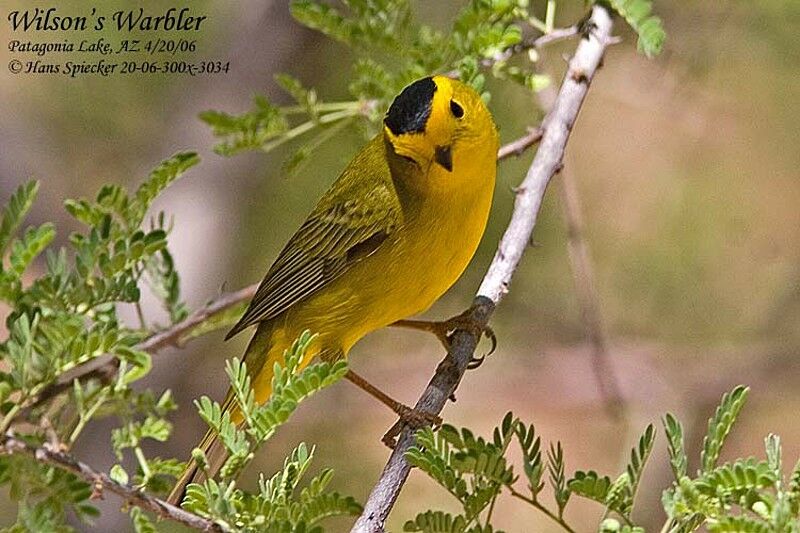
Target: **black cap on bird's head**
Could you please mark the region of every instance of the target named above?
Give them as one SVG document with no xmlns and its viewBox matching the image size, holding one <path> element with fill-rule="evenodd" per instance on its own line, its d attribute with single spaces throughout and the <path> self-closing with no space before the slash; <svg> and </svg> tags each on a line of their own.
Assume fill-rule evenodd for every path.
<svg viewBox="0 0 800 533">
<path fill-rule="evenodd" d="M 421 133 L 425 131 L 426 125 L 431 113 L 434 94 L 438 87 L 430 76 L 419 80 L 404 88 L 402 92 L 394 99 L 384 119 L 384 123 L 395 136 L 407 133 Z"/>
<path fill-rule="evenodd" d="M 462 164 L 484 151 L 495 156 L 498 141 L 495 127 L 488 111 L 479 94 L 469 86 L 457 80 L 438 75 L 420 79 L 405 87 L 391 104 L 384 119 L 383 135 L 388 161 L 393 175 L 402 176 L 405 181 L 412 179 L 410 175 L 439 176 L 450 176 Z M 453 180 L 444 180 L 452 186 Z M 446 174 L 440 175 L 442 169 Z"/>
</svg>

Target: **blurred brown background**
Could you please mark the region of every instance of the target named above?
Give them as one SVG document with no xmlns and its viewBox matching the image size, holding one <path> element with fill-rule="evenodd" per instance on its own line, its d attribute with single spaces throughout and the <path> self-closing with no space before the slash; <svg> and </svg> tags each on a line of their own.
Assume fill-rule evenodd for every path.
<svg viewBox="0 0 800 533">
<path fill-rule="evenodd" d="M 566 250 L 566 234 L 555 179 L 541 213 L 534 240 L 493 323 L 500 342 L 498 351 L 477 371 L 469 373 L 443 418 L 487 434 L 508 409 L 536 426 L 543 439 L 564 442 L 568 472 L 590 468 L 616 476 L 643 427 L 670 410 L 685 422 L 692 457 L 697 457 L 705 422 L 722 393 L 740 382 L 752 386 L 751 397 L 724 457 L 763 453 L 762 439 L 769 431 L 782 435 L 789 467 L 800 457 L 800 356 L 800 71 L 800 3 L 794 1 L 664 0 L 655 2 L 670 37 L 664 55 L 651 62 L 635 53 L 635 37 L 618 23 L 624 43 L 610 49 L 571 139 L 566 161 L 579 190 L 614 370 L 628 404 L 628 421 L 615 421 L 606 414 L 593 374 Z M 220 157 L 212 154 L 213 137 L 196 116 L 202 110 L 244 111 L 257 91 L 282 99 L 271 76 L 287 70 L 330 100 L 345 99 L 352 57 L 347 49 L 293 23 L 284 1 L 248 0 L 235 4 L 194 1 L 191 7 L 208 15 L 208 27 L 198 36 L 200 55 L 232 61 L 230 74 L 197 78 L 174 76 L 55 77 L 12 76 L 6 69 L 8 50 L 0 51 L 0 198 L 4 203 L 15 186 L 33 176 L 43 182 L 31 222 L 56 219 L 61 244 L 75 226 L 60 206 L 65 197 L 92 196 L 103 182 L 137 184 L 156 163 L 181 149 L 198 150 L 204 161 L 164 194 L 157 207 L 176 216 L 171 241 L 187 302 L 194 308 L 221 292 L 257 281 L 291 233 L 363 140 L 356 131 L 323 148 L 297 176 L 284 177 L 280 165 L 288 152 Z M 344 381 L 311 399 L 265 448 L 256 466 L 270 473 L 299 440 L 317 444 L 316 467 L 333 466 L 335 486 L 363 501 L 389 454 L 379 439 L 394 420 L 390 412 Z M 159 354 L 143 386 L 172 389 L 182 408 L 175 414 L 176 434 L 168 444 L 148 446 L 148 454 L 184 457 L 204 431 L 190 400 L 204 393 L 219 398 L 224 394 L 223 360 L 242 353 L 244 336 L 226 344 L 217 332 L 180 349 Z M 377 332 L 354 349 L 352 367 L 405 402 L 413 403 L 443 353 L 433 337 L 402 330 Z M 468 273 L 427 316 L 445 318 L 467 307 L 512 210 L 512 187 L 523 177 L 531 153 L 501 165 L 491 225 Z M 539 122 L 540 113 L 524 92 L 509 86 L 496 91 L 491 104 L 506 142 Z M 388 525 L 395 532 L 418 511 L 430 508 L 456 509 L 449 496 L 421 474 L 413 472 Z M 649 529 L 661 526 L 660 491 L 672 481 L 661 433 L 634 513 Z M 557 531 L 541 514 L 501 497 L 495 524 L 508 531 Z M 97 423 L 85 432 L 75 453 L 106 470 L 114 461 L 108 441 L 112 420 Z M 130 528 L 116 498 L 107 497 L 97 531 L 123 531 Z M 601 514 L 596 505 L 574 501 L 566 515 L 583 532 L 595 528 Z M 422 17 L 444 22 L 456 2 L 425 3 Z M 574 42 L 548 50 L 548 63 L 557 67 Z M 0 523 L 8 523 L 14 508 L 0 499 Z M 151 300 L 145 310 L 152 321 L 165 319 Z M 571 23 L 578 11 L 564 7 L 561 22 Z M 331 531 L 346 531 L 347 521 L 331 523 Z M 63 10 L 90 4 L 60 1 Z M 2 42 L 11 38 L 7 23 L 1 25 Z M 28 5 L 14 0 L 3 13 Z M 171 7 L 152 0 L 147 8 Z M 122 0 L 104 4 L 110 12 Z"/>
</svg>

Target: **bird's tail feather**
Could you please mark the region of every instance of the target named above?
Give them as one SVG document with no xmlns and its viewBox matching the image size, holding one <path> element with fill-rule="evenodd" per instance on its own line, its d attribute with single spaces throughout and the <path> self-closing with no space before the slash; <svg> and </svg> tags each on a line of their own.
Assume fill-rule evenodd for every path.
<svg viewBox="0 0 800 533">
<path fill-rule="evenodd" d="M 272 342 L 272 329 L 268 323 L 261 323 L 247 348 L 244 358 L 247 363 L 256 394 L 256 401 L 261 404 L 268 399 L 271 393 L 271 383 L 274 370 L 273 364 L 279 347 Z M 190 459 L 185 470 L 178 479 L 166 501 L 174 505 L 180 505 L 184 498 L 187 486 L 192 483 L 203 483 L 209 476 L 214 477 L 223 466 L 229 455 L 219 436 L 213 429 L 209 429 L 197 447 L 204 452 L 207 460 L 207 469 L 202 469 L 194 459 Z M 233 391 L 229 390 L 222 405 L 222 411 L 230 413 L 232 421 L 237 424 L 242 424 L 241 415 L 238 408 Z M 283 350 L 279 349 L 282 357 Z"/>
<path fill-rule="evenodd" d="M 186 489 L 189 484 L 196 483 L 202 483 L 207 479 L 209 475 L 214 476 L 221 468 L 227 459 L 229 454 L 227 450 L 221 441 L 219 436 L 213 429 L 209 429 L 197 447 L 203 451 L 206 457 L 208 466 L 207 470 L 201 468 L 194 459 L 190 459 L 189 463 L 184 471 L 178 479 L 167 499 L 168 502 L 174 505 L 180 505 L 185 495 Z"/>
</svg>

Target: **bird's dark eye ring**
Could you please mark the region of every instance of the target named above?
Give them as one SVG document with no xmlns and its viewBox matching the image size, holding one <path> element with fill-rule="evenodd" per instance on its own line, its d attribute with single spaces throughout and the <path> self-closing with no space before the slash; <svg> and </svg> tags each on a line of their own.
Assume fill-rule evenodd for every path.
<svg viewBox="0 0 800 533">
<path fill-rule="evenodd" d="M 464 115 L 464 111 L 462 107 L 456 102 L 452 99 L 450 102 L 450 108 L 452 113 L 454 117 L 459 119 L 463 117 Z"/>
</svg>

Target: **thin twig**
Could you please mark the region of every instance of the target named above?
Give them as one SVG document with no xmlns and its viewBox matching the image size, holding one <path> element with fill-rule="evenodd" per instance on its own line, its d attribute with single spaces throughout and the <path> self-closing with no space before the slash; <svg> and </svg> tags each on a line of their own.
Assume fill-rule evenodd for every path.
<svg viewBox="0 0 800 533">
<path fill-rule="evenodd" d="M 570 533 L 576 533 L 565 521 L 536 500 L 528 497 L 512 488 L 510 488 L 510 494 L 515 497 L 529 504 L 544 514 L 563 528 Z"/>
<path fill-rule="evenodd" d="M 490 68 L 496 64 L 507 61 L 518 54 L 532 50 L 538 50 L 549 44 L 555 42 L 573 37 L 579 33 L 579 27 L 575 25 L 564 28 L 558 28 L 534 38 L 526 39 L 521 42 L 504 49 L 492 57 L 482 60 L 481 66 L 485 68 Z M 443 74 L 453 78 L 458 77 L 459 72 L 456 68 Z"/>
<path fill-rule="evenodd" d="M 249 299 L 255 294 L 258 284 L 254 284 L 237 291 L 225 294 L 197 310 L 184 320 L 166 329 L 154 334 L 138 344 L 135 348 L 152 354 L 168 346 L 179 346 L 183 337 L 193 329 L 215 315 Z M 96 378 L 109 383 L 115 376 L 119 366 L 119 360 L 115 358 L 102 359 L 99 364 L 94 360 L 78 367 L 72 372 L 60 377 L 58 381 L 43 390 L 20 414 L 28 413 L 36 407 L 48 401 L 54 397 L 72 388 L 74 380 L 84 380 Z"/>
<path fill-rule="evenodd" d="M 495 307 L 507 292 L 512 277 L 530 240 L 547 185 L 561 167 L 567 141 L 589 87 L 611 38 L 612 20 L 607 8 L 597 4 L 592 7 L 586 33 L 580 41 L 571 60 L 554 106 L 543 123 L 544 132 L 538 150 L 523 182 L 517 189 L 513 214 L 496 253 L 479 289 L 470 314 L 478 330 L 486 325 Z M 374 486 L 362 512 L 351 532 L 364 533 L 382 532 L 387 518 L 411 470 L 405 454 L 414 443 L 414 433 L 409 427 L 402 432 L 382 474 Z M 455 334 L 450 352 L 440 365 L 416 405 L 417 409 L 438 415 L 460 382 L 479 339 L 475 332 L 458 330 Z"/>
<path fill-rule="evenodd" d="M 537 128 L 530 128 L 527 134 L 501 147 L 498 151 L 498 160 L 502 160 L 512 156 L 521 156 L 527 149 L 541 140 L 543 133 L 543 129 L 539 127 Z"/>
<path fill-rule="evenodd" d="M 181 523 L 196 530 L 220 532 L 225 531 L 222 527 L 207 519 L 186 511 L 131 487 L 116 482 L 103 472 L 99 472 L 68 454 L 60 450 L 58 446 L 53 446 L 48 443 L 38 447 L 29 444 L 15 437 L 10 432 L 0 438 L 0 454 L 24 454 L 33 458 L 37 461 L 55 466 L 60 469 L 70 472 L 83 479 L 92 486 L 98 497 L 102 497 L 102 491 L 107 490 L 121 497 L 128 503 L 150 511 L 159 517 Z"/>
<path fill-rule="evenodd" d="M 569 167 L 565 165 L 560 174 L 560 200 L 567 231 L 567 246 L 572 275 L 582 320 L 588 341 L 592 347 L 592 368 L 599 391 L 607 413 L 615 420 L 622 421 L 625 417 L 625 402 L 620 385 L 611 364 L 611 355 L 608 348 L 608 337 L 603 318 L 593 265 L 585 233 L 579 194 L 573 173 Z M 548 112 L 553 106 L 557 96 L 554 87 L 548 87 L 537 93 L 541 108 Z"/>
<path fill-rule="evenodd" d="M 597 384 L 607 412 L 610 416 L 619 421 L 625 418 L 625 401 L 616 375 L 610 362 L 611 358 L 608 347 L 608 338 L 602 315 L 593 266 L 584 232 L 580 208 L 579 196 L 574 180 L 574 174 L 565 168 L 561 174 L 560 196 L 562 209 L 567 229 L 567 246 L 575 287 L 587 338 L 592 347 L 592 366 Z"/>
</svg>

